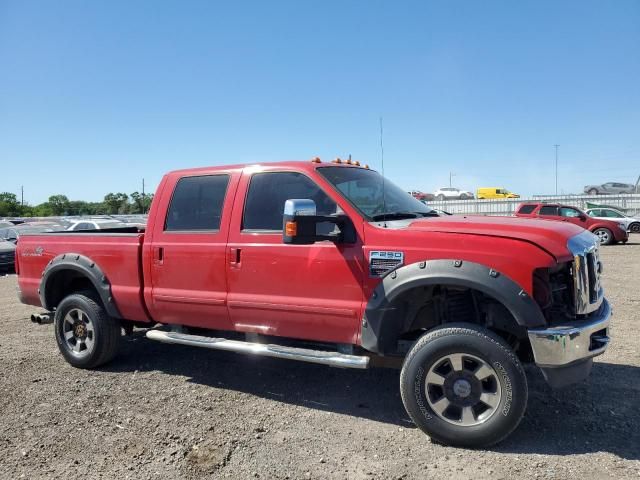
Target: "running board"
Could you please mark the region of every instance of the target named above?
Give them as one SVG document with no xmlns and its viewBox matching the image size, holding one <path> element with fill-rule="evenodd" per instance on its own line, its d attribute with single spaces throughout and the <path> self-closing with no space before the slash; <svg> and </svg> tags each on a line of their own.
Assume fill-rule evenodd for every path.
<svg viewBox="0 0 640 480">
<path fill-rule="evenodd" d="M 271 357 L 287 359 L 332 366 L 336 367 L 364 369 L 368 367 L 369 357 L 344 354 L 337 352 L 299 348 L 270 344 L 263 344 L 218 338 L 155 330 L 150 330 L 145 333 L 147 338 L 165 343 L 186 345 L 191 346 Z"/>
</svg>

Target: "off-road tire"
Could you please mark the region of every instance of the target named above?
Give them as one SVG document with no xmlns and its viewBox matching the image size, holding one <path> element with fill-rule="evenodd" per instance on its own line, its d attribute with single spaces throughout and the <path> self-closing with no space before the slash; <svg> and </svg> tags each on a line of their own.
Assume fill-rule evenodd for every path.
<svg viewBox="0 0 640 480">
<path fill-rule="evenodd" d="M 404 360 L 400 378 L 400 387 L 403 403 L 407 412 L 416 425 L 435 441 L 447 445 L 472 448 L 488 446 L 500 442 L 516 429 L 523 416 L 527 405 L 528 391 L 526 377 L 521 364 L 509 345 L 497 335 L 486 329 L 473 324 L 461 323 L 452 323 L 432 330 L 422 336 L 414 345 Z M 500 399 L 493 414 L 482 423 L 470 426 L 457 425 L 443 419 L 432 409 L 426 392 L 427 374 L 431 368 L 445 356 L 459 353 L 479 358 L 493 369 L 501 391 Z"/>
<path fill-rule="evenodd" d="M 54 318 L 54 324 L 56 340 L 61 353 L 67 362 L 76 368 L 91 369 L 103 365 L 112 360 L 117 354 L 121 338 L 121 328 L 118 320 L 109 316 L 94 292 L 88 291 L 82 291 L 65 297 L 57 307 Z M 72 310 L 79 310 L 89 317 L 92 327 L 94 336 L 92 349 L 83 356 L 75 355 L 64 336 L 64 328 L 65 318 Z"/>
</svg>

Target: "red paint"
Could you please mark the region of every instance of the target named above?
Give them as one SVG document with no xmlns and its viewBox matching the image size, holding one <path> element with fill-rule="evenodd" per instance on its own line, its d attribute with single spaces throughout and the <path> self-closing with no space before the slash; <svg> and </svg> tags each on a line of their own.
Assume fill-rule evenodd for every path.
<svg viewBox="0 0 640 480">
<path fill-rule="evenodd" d="M 574 225 L 503 217 L 446 217 L 417 220 L 402 228 L 393 229 L 365 221 L 315 169 L 324 165 L 313 162 L 284 162 L 257 166 L 225 166 L 175 171 L 165 175 L 156 193 L 151 210 L 146 234 L 112 236 L 108 234 L 69 234 L 22 236 L 17 251 L 20 268 L 19 283 L 25 303 L 39 305 L 38 288 L 42 272 L 49 260 L 60 254 L 72 252 L 88 256 L 102 268 L 112 287 L 113 298 L 122 315 L 131 320 L 167 323 L 354 344 L 359 342 L 361 320 L 366 303 L 380 279 L 369 277 L 367 259 L 371 250 L 404 251 L 406 264 L 432 259 L 460 259 L 483 264 L 502 272 L 532 294 L 532 274 L 535 269 L 570 260 L 566 239 L 582 231 Z M 282 232 L 241 232 L 241 225 L 245 196 L 251 175 L 258 171 L 290 171 L 303 173 L 319 185 L 353 221 L 358 239 L 355 244 L 336 244 L 326 241 L 310 245 L 287 245 L 282 242 Z M 225 173 L 230 177 L 218 232 L 180 233 L 164 231 L 165 216 L 176 184 L 181 177 Z M 31 256 L 39 246 L 43 248 L 42 256 Z M 339 168 L 361 168 L 345 165 Z"/>
</svg>

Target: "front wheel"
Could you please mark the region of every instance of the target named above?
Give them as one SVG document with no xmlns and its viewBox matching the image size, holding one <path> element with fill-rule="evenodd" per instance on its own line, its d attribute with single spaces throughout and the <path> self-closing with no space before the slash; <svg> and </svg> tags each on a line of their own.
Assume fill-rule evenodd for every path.
<svg viewBox="0 0 640 480">
<path fill-rule="evenodd" d="M 97 367 L 108 362 L 116 355 L 120 341 L 121 331 L 119 321 L 109 316 L 93 292 L 82 292 L 66 296 L 56 308 L 54 323 L 56 339 L 60 351 L 68 363 L 75 367 L 88 369 Z"/>
<path fill-rule="evenodd" d="M 436 198 L 440 201 L 444 201 L 445 200 L 445 196 L 442 194 L 438 194 Z"/>
<path fill-rule="evenodd" d="M 598 228 L 592 232 L 598 237 L 601 244 L 604 245 L 608 245 L 612 243 L 613 243 L 613 235 L 612 233 L 609 229 L 605 228 Z"/>
<path fill-rule="evenodd" d="M 528 393 L 526 377 L 520 362 L 507 343 L 495 334 L 476 325 L 461 323 L 439 327 L 423 335 L 415 344 L 405 359 L 401 372 L 400 383 L 402 399 L 407 412 L 416 425 L 436 441 L 447 445 L 465 447 L 485 447 L 496 443 L 507 437 L 518 425 L 526 408 Z"/>
<path fill-rule="evenodd" d="M 598 190 L 594 188 L 588 191 L 588 194 L 592 195 L 596 195 L 598 194 Z"/>
<path fill-rule="evenodd" d="M 632 223 L 629 227 L 630 232 L 633 233 L 640 233 L 640 222 L 634 222 L 636 223 Z"/>
</svg>

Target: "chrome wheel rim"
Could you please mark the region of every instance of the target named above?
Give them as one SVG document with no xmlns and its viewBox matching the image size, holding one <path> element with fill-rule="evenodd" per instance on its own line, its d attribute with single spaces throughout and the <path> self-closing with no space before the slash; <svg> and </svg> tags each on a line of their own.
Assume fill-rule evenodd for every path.
<svg viewBox="0 0 640 480">
<path fill-rule="evenodd" d="M 474 426 L 485 422 L 496 413 L 502 397 L 502 392 L 498 374 L 491 365 L 477 356 L 461 353 L 455 353 L 444 356 L 432 364 L 426 375 L 425 388 L 426 399 L 433 412 L 441 419 L 452 424 L 462 426 Z"/>
<path fill-rule="evenodd" d="M 605 230 L 600 230 L 600 229 L 596 231 L 596 235 L 597 235 L 601 243 L 608 243 L 610 239 L 610 234 Z"/>
<path fill-rule="evenodd" d="M 95 343 L 95 335 L 93 322 L 85 312 L 77 308 L 68 311 L 64 318 L 62 328 L 62 334 L 66 345 L 69 351 L 75 356 L 81 358 L 89 355 L 93 350 Z"/>
</svg>

